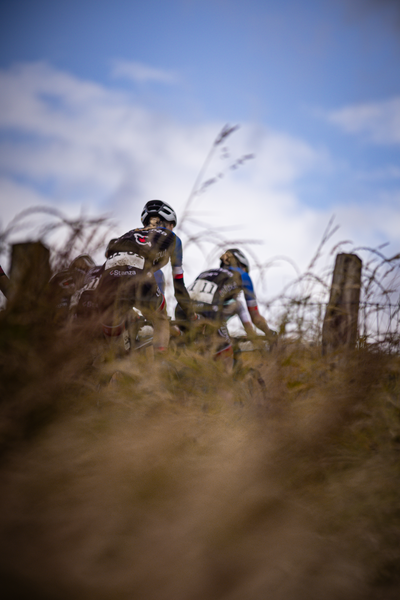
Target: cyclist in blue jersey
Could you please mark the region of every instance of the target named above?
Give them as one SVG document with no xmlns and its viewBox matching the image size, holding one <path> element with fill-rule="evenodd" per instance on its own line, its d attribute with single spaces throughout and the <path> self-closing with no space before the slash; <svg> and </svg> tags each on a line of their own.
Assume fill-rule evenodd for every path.
<svg viewBox="0 0 400 600">
<path fill-rule="evenodd" d="M 175 297 L 185 317 L 191 321 L 194 317 L 192 302 L 184 284 L 182 261 L 182 244 L 180 239 L 173 231 L 177 221 L 176 213 L 168 204 L 159 200 L 151 200 L 145 206 L 141 215 L 143 227 L 131 230 L 120 237 L 110 242 L 107 251 L 108 256 L 100 274 L 100 279 L 96 291 L 100 310 L 102 314 L 103 331 L 108 336 L 120 335 L 125 327 L 126 316 L 132 306 L 139 309 L 148 320 L 152 322 L 154 329 L 153 344 L 155 351 L 162 352 L 167 349 L 169 342 L 169 325 L 164 294 L 159 285 L 162 281 L 159 273 L 154 275 L 171 260 Z"/>
<path fill-rule="evenodd" d="M 266 321 L 259 313 L 253 284 L 249 274 L 249 263 L 242 251 L 236 248 L 232 248 L 225 251 L 220 258 L 220 267 L 202 272 L 188 288 L 189 293 L 194 305 L 193 307 L 197 314 L 208 322 L 217 332 L 220 343 L 217 348 L 217 354 L 222 353 L 226 354 L 231 352 L 230 340 L 226 326 L 226 321 L 237 313 L 249 337 L 254 337 L 255 333 L 252 324 L 262 331 L 272 341 L 276 334 L 269 327 Z M 185 326 L 182 311 L 178 305 L 175 312 L 176 320 Z M 247 309 L 243 305 L 238 297 L 243 291 Z"/>
<path fill-rule="evenodd" d="M 249 274 L 250 266 L 248 260 L 241 250 L 234 248 L 230 248 L 220 258 L 220 266 L 239 273 L 241 282 L 241 289 L 243 290 L 247 311 L 243 304 L 237 296 L 237 294 L 233 294 L 232 299 L 235 301 L 230 303 L 228 298 L 224 301 L 223 314 L 227 319 L 235 314 L 238 315 L 246 331 L 247 335 L 251 336 L 255 334 L 251 324 L 251 322 L 267 336 L 271 338 L 275 337 L 275 332 L 270 329 L 264 317 L 259 313 L 257 300 L 252 281 Z M 251 320 L 247 316 L 250 315 Z"/>
</svg>

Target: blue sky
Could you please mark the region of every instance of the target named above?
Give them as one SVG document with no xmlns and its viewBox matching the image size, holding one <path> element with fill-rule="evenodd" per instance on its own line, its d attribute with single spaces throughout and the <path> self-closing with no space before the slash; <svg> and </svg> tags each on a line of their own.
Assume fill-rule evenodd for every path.
<svg viewBox="0 0 400 600">
<path fill-rule="evenodd" d="M 289 255 L 303 269 L 312 256 L 333 213 L 340 229 L 333 241 L 350 240 L 356 246 L 374 246 L 387 241 L 396 253 L 400 220 L 400 13 L 398 1 L 348 0 L 219 0 L 75 1 L 13 1 L 0 6 L 0 202 L 3 227 L 19 210 L 38 204 L 58 207 L 72 215 L 83 209 L 92 214 L 106 212 L 115 218 L 117 234 L 138 224 L 141 206 L 150 198 L 163 198 L 181 212 L 194 181 L 216 135 L 225 123 L 241 125 L 227 141 L 230 158 L 222 158 L 219 147 L 206 175 L 206 179 L 224 170 L 225 176 L 194 202 L 197 217 L 221 227 L 241 226 L 225 236 L 242 240 L 260 239 L 264 242 L 250 253 L 264 264 L 276 255 Z M 260 294 L 278 293 L 290 275 L 284 268 L 273 270 Z M 208 261 L 195 246 L 188 247 L 186 271 L 190 280 Z M 228 165 L 244 153 L 255 156 L 234 172 Z"/>
</svg>

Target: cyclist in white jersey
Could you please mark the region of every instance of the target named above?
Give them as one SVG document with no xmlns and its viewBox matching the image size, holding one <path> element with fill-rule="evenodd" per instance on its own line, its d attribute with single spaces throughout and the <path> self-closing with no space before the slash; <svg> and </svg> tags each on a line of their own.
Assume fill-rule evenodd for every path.
<svg viewBox="0 0 400 600">
<path fill-rule="evenodd" d="M 99 307 L 102 317 L 103 330 L 107 336 L 117 336 L 122 334 L 127 313 L 133 306 L 139 309 L 154 326 L 153 346 L 156 352 L 162 353 L 168 348 L 170 331 L 164 294 L 159 286 L 160 278 L 154 274 L 171 260 L 175 296 L 184 314 L 189 321 L 195 318 L 190 297 L 183 282 L 182 245 L 180 238 L 172 231 L 177 221 L 176 214 L 168 204 L 159 200 L 152 200 L 145 205 L 141 217 L 143 227 L 131 230 L 109 243 L 107 260 L 103 266 L 99 283 L 96 289 Z"/>
</svg>

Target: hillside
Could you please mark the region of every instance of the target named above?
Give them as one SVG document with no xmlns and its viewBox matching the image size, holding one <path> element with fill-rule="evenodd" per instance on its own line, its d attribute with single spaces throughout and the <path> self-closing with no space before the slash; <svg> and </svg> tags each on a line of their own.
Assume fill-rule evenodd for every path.
<svg viewBox="0 0 400 600">
<path fill-rule="evenodd" d="M 400 358 L 368 346 L 343 356 L 335 363 L 321 356 L 320 347 L 286 342 L 270 353 L 251 357 L 267 384 L 264 395 L 226 373 L 210 359 L 190 354 L 169 358 L 171 367 L 167 372 L 138 355 L 132 359 L 93 366 L 93 350 L 85 336 L 57 334 L 36 321 L 1 313 L 1 417 L 0 508 L 2 596 L 8 598 L 131 600 L 272 599 L 276 600 L 391 599 L 399 597 L 400 473 Z M 107 384 L 116 366 L 125 374 L 113 385 Z"/>
</svg>

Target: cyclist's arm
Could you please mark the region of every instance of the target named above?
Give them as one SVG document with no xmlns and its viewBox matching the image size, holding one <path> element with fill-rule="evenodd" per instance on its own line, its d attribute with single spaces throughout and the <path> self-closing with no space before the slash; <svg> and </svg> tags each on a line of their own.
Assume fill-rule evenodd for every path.
<svg viewBox="0 0 400 600">
<path fill-rule="evenodd" d="M 189 294 L 184 284 L 183 278 L 174 278 L 174 291 L 175 297 L 178 303 L 186 315 L 188 319 L 192 318 L 194 315 L 192 304 Z"/>
<path fill-rule="evenodd" d="M 242 273 L 242 279 L 243 289 L 247 306 L 251 319 L 252 323 L 266 335 L 270 335 L 271 331 L 264 317 L 259 313 L 258 308 L 257 301 L 252 281 L 248 273 Z"/>
<path fill-rule="evenodd" d="M 245 304 L 241 298 L 242 294 L 240 294 L 234 301 L 234 313 L 232 314 L 237 314 L 245 330 L 248 337 L 251 337 L 255 335 L 255 332 L 251 322 L 250 316 Z"/>
<path fill-rule="evenodd" d="M 258 307 L 256 306 L 254 307 L 249 307 L 249 311 L 253 324 L 267 335 L 268 335 L 272 332 L 271 331 L 265 319 L 258 311 Z"/>
<path fill-rule="evenodd" d="M 248 311 L 242 299 L 242 294 L 240 294 L 235 300 L 235 305 L 236 303 L 235 310 L 236 314 L 238 315 L 243 325 L 247 324 L 251 324 L 251 319 L 250 319 Z"/>
<path fill-rule="evenodd" d="M 182 261 L 182 244 L 180 238 L 175 235 L 176 240 L 175 243 L 175 247 L 171 255 L 172 272 L 174 287 L 174 294 L 177 301 L 189 320 L 194 317 L 194 312 L 191 299 L 184 283 Z"/>
<path fill-rule="evenodd" d="M 165 279 L 163 271 L 159 269 L 153 273 L 158 286 L 162 294 L 165 295 Z"/>
</svg>

